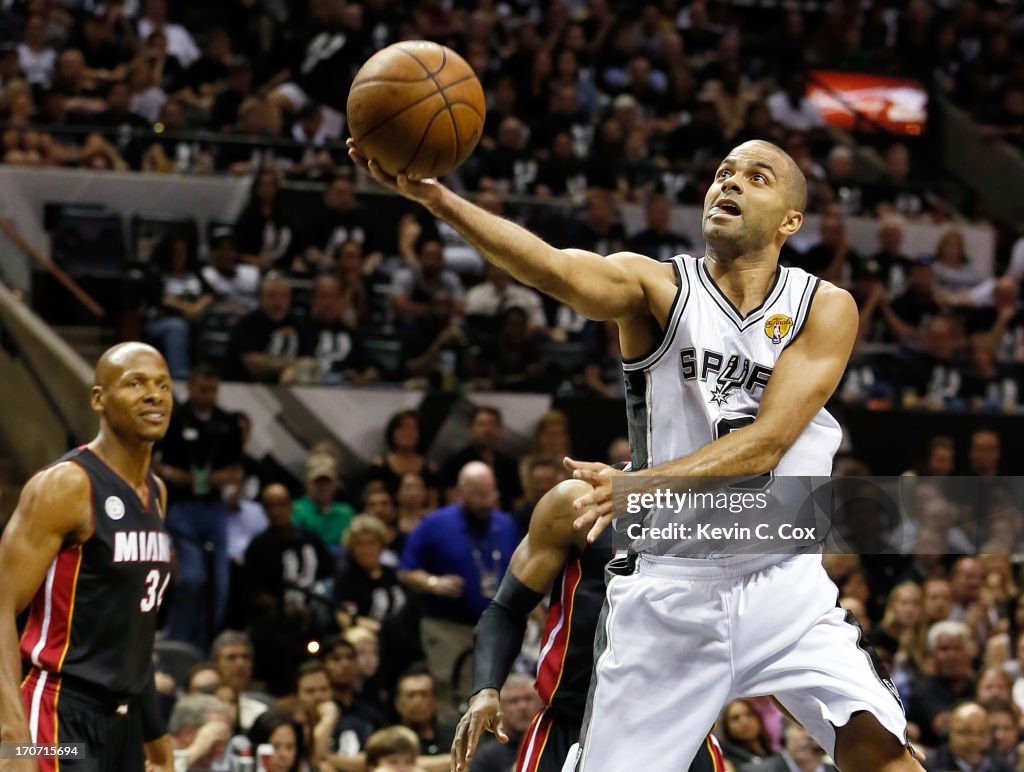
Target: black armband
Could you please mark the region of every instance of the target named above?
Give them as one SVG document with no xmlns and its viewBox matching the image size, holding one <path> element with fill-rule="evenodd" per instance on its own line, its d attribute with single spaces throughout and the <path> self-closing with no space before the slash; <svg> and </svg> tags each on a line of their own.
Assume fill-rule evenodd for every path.
<svg viewBox="0 0 1024 772">
<path fill-rule="evenodd" d="M 160 697 L 155 684 L 155 671 L 151 670 L 150 677 L 147 684 L 139 695 L 134 699 L 135 707 L 140 711 L 144 743 L 148 743 L 160 738 L 168 732 L 162 713 L 160 703 Z"/>
<path fill-rule="evenodd" d="M 529 588 L 508 571 L 505 575 L 495 596 L 481 616 L 475 631 L 472 694 L 487 688 L 499 690 L 507 678 L 522 647 L 528 614 L 542 601 L 544 595 Z"/>
</svg>

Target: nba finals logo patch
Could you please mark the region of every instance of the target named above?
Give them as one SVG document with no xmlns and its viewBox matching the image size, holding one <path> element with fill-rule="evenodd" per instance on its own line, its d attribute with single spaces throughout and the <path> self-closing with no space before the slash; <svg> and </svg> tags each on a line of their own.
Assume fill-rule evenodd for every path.
<svg viewBox="0 0 1024 772">
<path fill-rule="evenodd" d="M 125 506 L 122 500 L 116 496 L 110 496 L 105 500 L 104 509 L 107 516 L 114 520 L 119 520 L 125 515 Z"/>
<path fill-rule="evenodd" d="M 789 333 L 793 324 L 793 320 L 789 317 L 781 314 L 777 314 L 770 317 L 765 323 L 765 334 L 771 339 L 772 343 L 777 344 L 781 343 L 782 339 Z"/>
</svg>

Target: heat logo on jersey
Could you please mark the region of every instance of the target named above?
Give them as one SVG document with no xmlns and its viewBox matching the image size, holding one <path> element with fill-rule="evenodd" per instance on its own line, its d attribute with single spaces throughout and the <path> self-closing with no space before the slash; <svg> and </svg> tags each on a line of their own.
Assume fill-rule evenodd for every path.
<svg viewBox="0 0 1024 772">
<path fill-rule="evenodd" d="M 790 331 L 793 325 L 793 319 L 783 314 L 776 314 L 766 320 L 764 329 L 765 333 L 771 340 L 773 344 L 780 344 L 782 340 Z"/>
</svg>

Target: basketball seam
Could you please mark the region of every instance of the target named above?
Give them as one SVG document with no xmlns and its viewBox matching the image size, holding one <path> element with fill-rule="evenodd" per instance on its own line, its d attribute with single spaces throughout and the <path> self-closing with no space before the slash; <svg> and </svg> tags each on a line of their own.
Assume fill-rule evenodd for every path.
<svg viewBox="0 0 1024 772">
<path fill-rule="evenodd" d="M 433 124 L 437 118 L 446 108 L 439 108 L 433 115 L 427 123 L 422 133 L 418 144 L 409 159 L 404 166 L 403 173 L 412 165 L 421 149 L 428 135 Z"/>
<path fill-rule="evenodd" d="M 444 88 L 428 94 L 403 107 L 399 110 L 383 119 L 364 132 L 356 141 L 358 143 L 375 131 L 407 110 L 412 108 L 432 97 L 439 94 L 444 98 L 444 89 L 446 89 L 463 83 L 475 77 L 476 75 L 472 74 L 451 83 L 447 84 Z M 422 79 L 426 80 L 431 76 L 427 76 Z M 407 81 L 411 83 L 420 81 Z M 446 105 L 449 103 L 446 98 Z M 436 80 L 434 80 L 436 86 Z"/>
<path fill-rule="evenodd" d="M 451 103 L 445 94 L 445 90 L 437 80 L 436 74 L 442 72 L 447 62 L 447 50 L 446 46 L 441 46 L 442 60 L 438 69 L 435 73 L 413 53 L 400 48 L 404 53 L 420 64 L 434 83 L 437 90 L 444 100 L 445 106 L 452 124 L 455 143 L 455 162 L 458 163 L 460 147 L 461 143 L 457 123 L 451 107 Z M 412 164 L 421 148 L 427 133 L 437 117 L 436 112 L 428 124 L 426 129 L 415 152 L 406 165 L 406 170 Z"/>
<path fill-rule="evenodd" d="M 429 78 L 429 75 L 425 74 L 422 77 L 411 79 L 374 77 L 376 78 L 366 78 L 354 81 L 351 87 L 353 89 L 363 85 L 385 83 L 395 83 L 406 84 L 423 82 Z"/>
</svg>

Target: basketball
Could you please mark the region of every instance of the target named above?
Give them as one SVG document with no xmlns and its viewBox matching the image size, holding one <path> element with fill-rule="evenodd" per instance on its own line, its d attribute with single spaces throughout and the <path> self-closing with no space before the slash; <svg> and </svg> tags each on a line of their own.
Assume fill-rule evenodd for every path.
<svg viewBox="0 0 1024 772">
<path fill-rule="evenodd" d="M 406 41 L 394 44 L 378 52 L 365 63 L 356 75 L 347 100 L 347 119 L 351 135 L 365 157 L 378 162 L 385 172 L 393 176 L 403 172 L 413 178 L 441 177 L 457 167 L 469 157 L 481 136 L 486 108 L 484 93 L 476 74 L 465 60 L 449 48 L 427 41 Z"/>
</svg>

